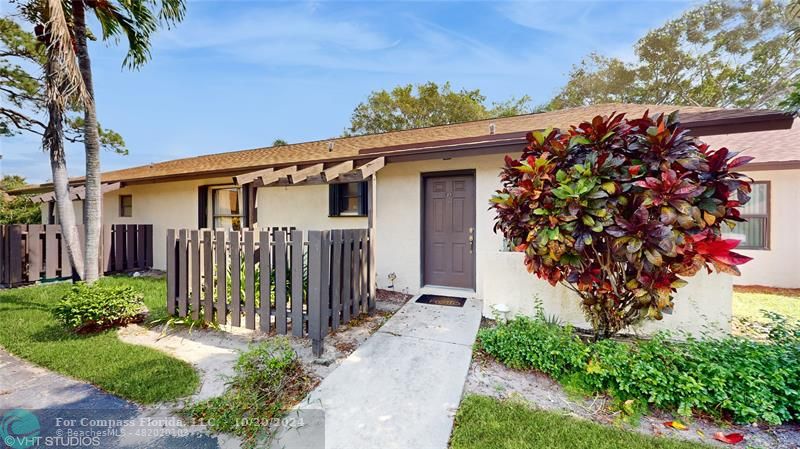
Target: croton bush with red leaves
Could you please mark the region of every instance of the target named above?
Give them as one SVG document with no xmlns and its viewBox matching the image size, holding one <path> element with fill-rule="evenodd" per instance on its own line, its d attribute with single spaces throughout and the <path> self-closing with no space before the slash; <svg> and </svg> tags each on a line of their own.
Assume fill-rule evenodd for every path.
<svg viewBox="0 0 800 449">
<path fill-rule="evenodd" d="M 491 204 L 496 213 L 495 232 L 502 232 L 516 250 L 525 253 L 524 262 L 529 271 L 555 285 L 561 283 L 580 295 L 585 314 L 598 336 L 605 338 L 642 319 L 662 319 L 662 314 L 672 310 L 675 290 L 687 283 L 684 279 L 704 269 L 739 275 L 737 266 L 751 259 L 731 251 L 739 241 L 722 238 L 722 232 L 742 220 L 738 208 L 749 200 L 750 186 L 749 177 L 729 171 L 753 159 L 722 148 L 714 150 L 692 138 L 677 120 L 677 113 L 652 117 L 645 113 L 642 118 L 628 120 L 621 113 L 594 119 L 567 130 L 551 129 L 528 133 L 529 143 L 518 160 L 507 156 L 501 176 L 503 188 L 492 195 Z"/>
</svg>

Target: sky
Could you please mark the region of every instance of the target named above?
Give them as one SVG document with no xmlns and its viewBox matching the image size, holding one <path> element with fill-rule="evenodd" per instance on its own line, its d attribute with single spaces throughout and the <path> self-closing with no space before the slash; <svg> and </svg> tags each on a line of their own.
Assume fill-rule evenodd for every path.
<svg viewBox="0 0 800 449">
<path fill-rule="evenodd" d="M 566 83 L 571 67 L 592 51 L 629 60 L 633 57 L 633 44 L 649 30 L 679 15 L 694 3 L 677 1 L 382 2 L 346 2 L 200 1 L 188 0 L 186 20 L 171 29 L 158 31 L 153 40 L 151 62 L 135 72 L 122 68 L 126 43 L 90 42 L 99 122 L 123 135 L 131 154 L 124 156 L 104 151 L 101 161 L 103 171 L 204 154 L 268 146 L 278 137 L 292 143 L 341 136 L 356 105 L 375 90 L 391 88 L 399 84 L 450 81 L 454 88 L 480 89 L 490 102 L 529 95 L 535 104 L 545 103 Z M 2 139 L 2 174 L 22 174 L 32 183 L 50 180 L 49 162 L 38 137 L 29 135 Z M 83 175 L 82 145 L 68 146 L 68 169 L 71 176 Z M 0 2 L 4 16 L 14 11 L 6 0 Z"/>
</svg>

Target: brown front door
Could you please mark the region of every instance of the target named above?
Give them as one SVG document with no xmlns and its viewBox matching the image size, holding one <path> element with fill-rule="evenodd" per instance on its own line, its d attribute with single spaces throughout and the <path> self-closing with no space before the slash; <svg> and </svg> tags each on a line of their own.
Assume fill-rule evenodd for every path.
<svg viewBox="0 0 800 449">
<path fill-rule="evenodd" d="M 423 178 L 424 193 L 423 202 L 423 284 L 473 289 L 475 284 L 474 278 L 475 272 L 474 240 L 475 234 L 475 182 L 473 174 L 460 175 L 440 175 L 427 176 Z"/>
</svg>

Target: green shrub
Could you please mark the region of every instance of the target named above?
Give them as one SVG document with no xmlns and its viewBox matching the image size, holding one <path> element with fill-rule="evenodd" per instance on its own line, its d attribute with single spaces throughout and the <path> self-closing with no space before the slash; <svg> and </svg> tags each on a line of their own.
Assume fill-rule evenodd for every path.
<svg viewBox="0 0 800 449">
<path fill-rule="evenodd" d="M 574 333 L 570 327 L 562 327 L 548 323 L 541 318 L 533 319 L 525 317 L 519 317 L 503 325 L 494 328 L 480 329 L 478 338 L 483 349 L 497 358 L 505 364 L 513 368 L 534 368 L 554 377 L 559 378 L 585 366 L 586 362 L 587 349 Z"/>
<path fill-rule="evenodd" d="M 147 310 L 143 300 L 143 295 L 129 286 L 107 286 L 98 284 L 88 285 L 84 283 L 76 283 L 67 294 L 62 297 L 53 309 L 53 314 L 61 323 L 77 332 L 97 331 L 110 327 L 140 321 L 144 318 Z"/>
<path fill-rule="evenodd" d="M 606 393 L 618 401 L 633 399 L 661 409 L 674 410 L 683 415 L 699 412 L 744 423 L 761 421 L 776 424 L 800 420 L 800 326 L 781 320 L 773 321 L 770 341 L 758 342 L 739 337 L 699 340 L 691 338 L 682 342 L 671 341 L 668 334 L 658 334 L 651 339 L 626 343 L 610 340 L 584 344 L 570 329 L 549 325 L 540 319 L 518 318 L 504 325 L 479 332 L 479 347 L 510 367 L 537 369 L 571 385 L 592 393 Z"/>
<path fill-rule="evenodd" d="M 286 338 L 273 338 L 251 346 L 248 351 L 241 353 L 235 367 L 235 373 L 229 382 L 229 387 L 223 395 L 187 407 L 184 411 L 189 417 L 206 422 L 212 431 L 232 433 L 244 438 L 244 447 L 254 447 L 260 438 L 269 436 L 271 429 L 264 424 L 282 417 L 289 408 L 304 397 L 314 386 L 314 381 L 304 370 L 295 352 Z"/>
</svg>

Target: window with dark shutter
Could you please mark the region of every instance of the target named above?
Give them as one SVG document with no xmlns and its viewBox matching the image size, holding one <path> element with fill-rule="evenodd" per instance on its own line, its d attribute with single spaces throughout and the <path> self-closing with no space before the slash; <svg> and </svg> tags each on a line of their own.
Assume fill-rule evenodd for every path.
<svg viewBox="0 0 800 449">
<path fill-rule="evenodd" d="M 367 216 L 368 212 L 368 184 L 365 180 L 361 182 L 353 183 L 331 184 L 329 187 L 329 215 L 333 217 L 338 216 Z"/>
</svg>

